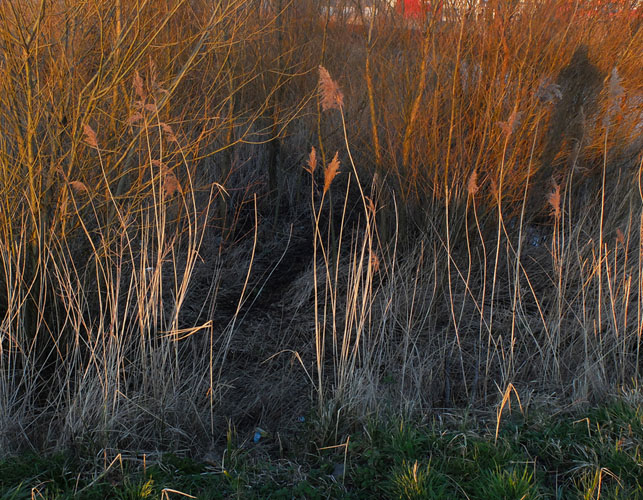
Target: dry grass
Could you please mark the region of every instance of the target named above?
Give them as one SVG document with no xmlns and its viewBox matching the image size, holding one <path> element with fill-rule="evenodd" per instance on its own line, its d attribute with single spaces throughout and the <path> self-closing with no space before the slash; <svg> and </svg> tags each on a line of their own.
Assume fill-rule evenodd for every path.
<svg viewBox="0 0 643 500">
<path fill-rule="evenodd" d="M 597 399 L 640 381 L 643 293 L 641 161 L 643 109 L 643 33 L 640 14 L 590 14 L 561 0 L 514 4 L 491 0 L 486 11 L 448 9 L 410 25 L 381 4 L 374 17 L 349 26 L 312 2 L 182 1 L 7 1 L 1 5 L 0 134 L 0 446 L 8 452 L 23 447 L 209 449 L 222 440 L 230 418 L 240 425 L 287 432 L 298 416 L 314 411 L 320 423 L 320 441 L 342 443 L 340 433 L 366 413 L 393 410 L 403 414 L 459 405 L 500 405 L 510 389 L 523 400 L 532 390 L 567 402 Z"/>
</svg>

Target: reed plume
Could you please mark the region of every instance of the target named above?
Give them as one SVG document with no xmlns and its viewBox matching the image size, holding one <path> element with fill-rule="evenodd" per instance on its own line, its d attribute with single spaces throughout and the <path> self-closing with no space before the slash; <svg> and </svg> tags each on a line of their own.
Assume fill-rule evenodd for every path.
<svg viewBox="0 0 643 500">
<path fill-rule="evenodd" d="M 548 194 L 547 200 L 551 208 L 551 215 L 557 220 L 561 217 L 561 212 L 560 207 L 561 203 L 560 188 L 560 184 L 554 182 L 553 187 L 553 191 Z"/>
<path fill-rule="evenodd" d="M 332 182 L 335 177 L 339 172 L 340 162 L 338 158 L 338 152 L 336 152 L 331 162 L 329 163 L 324 172 L 324 184 L 323 193 L 325 194 L 328 190 Z"/>
<path fill-rule="evenodd" d="M 313 175 L 316 168 L 317 162 L 316 149 L 312 146 L 306 165 L 302 168 L 312 175 Z"/>
<path fill-rule="evenodd" d="M 340 110 L 343 106 L 343 101 L 344 97 L 342 92 L 338 85 L 331 77 L 328 71 L 323 66 L 319 66 L 319 90 L 321 98 L 321 102 L 322 110 L 325 111 L 335 109 Z"/>
</svg>

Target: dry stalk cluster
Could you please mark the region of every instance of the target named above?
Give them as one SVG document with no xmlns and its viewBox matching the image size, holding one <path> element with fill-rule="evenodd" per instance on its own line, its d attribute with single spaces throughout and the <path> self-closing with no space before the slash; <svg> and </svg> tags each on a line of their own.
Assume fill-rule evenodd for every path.
<svg viewBox="0 0 643 500">
<path fill-rule="evenodd" d="M 7 0 L 0 7 L 0 449 L 10 451 L 27 446 L 204 450 L 224 437 L 230 421 L 245 427 L 288 431 L 300 415 L 316 414 L 322 441 L 340 443 L 343 429 L 371 412 L 419 413 L 460 405 L 506 405 L 510 397 L 589 401 L 640 382 L 643 323 L 643 160 L 641 155 L 643 112 L 643 30 L 638 10 L 606 16 L 561 0 L 522 2 L 444 2 L 445 8 L 409 23 L 385 2 L 372 2 L 366 15 L 354 9 L 350 22 L 334 16 L 319 2 L 228 0 Z"/>
</svg>

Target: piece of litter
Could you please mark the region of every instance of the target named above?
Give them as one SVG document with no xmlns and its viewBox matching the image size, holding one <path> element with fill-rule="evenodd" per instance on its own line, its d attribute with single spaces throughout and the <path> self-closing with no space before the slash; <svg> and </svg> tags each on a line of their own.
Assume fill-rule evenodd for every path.
<svg viewBox="0 0 643 500">
<path fill-rule="evenodd" d="M 266 437 L 268 433 L 263 429 L 259 427 L 255 427 L 255 432 L 253 437 L 253 441 L 254 443 L 258 443 L 262 437 Z"/>
<path fill-rule="evenodd" d="M 299 418 L 298 416 L 298 422 L 303 423 L 305 422 L 305 418 L 304 416 L 300 416 Z"/>
</svg>

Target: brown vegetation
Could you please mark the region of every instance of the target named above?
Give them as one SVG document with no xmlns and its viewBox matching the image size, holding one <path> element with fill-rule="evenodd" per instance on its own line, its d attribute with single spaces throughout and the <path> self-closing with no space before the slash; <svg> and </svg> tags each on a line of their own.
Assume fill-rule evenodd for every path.
<svg viewBox="0 0 643 500">
<path fill-rule="evenodd" d="M 643 197 L 641 193 L 643 105 L 643 26 L 638 16 L 582 16 L 565 1 L 490 2 L 487 11 L 454 7 L 410 25 L 382 1 L 373 16 L 347 28 L 316 1 L 150 0 L 5 0 L 0 6 L 0 449 L 10 451 L 26 446 L 79 446 L 92 448 L 188 448 L 205 452 L 224 435 L 229 423 L 286 432 L 299 415 L 315 413 L 323 442 L 371 411 L 424 412 L 450 406 L 500 404 L 509 387 L 524 401 L 555 396 L 566 402 L 601 398 L 640 379 L 643 320 Z"/>
</svg>

